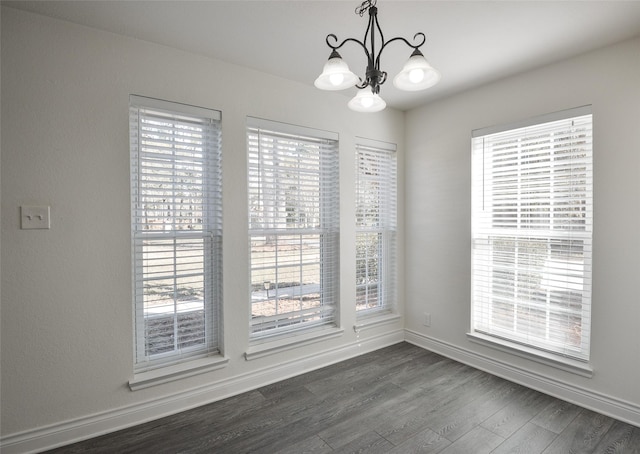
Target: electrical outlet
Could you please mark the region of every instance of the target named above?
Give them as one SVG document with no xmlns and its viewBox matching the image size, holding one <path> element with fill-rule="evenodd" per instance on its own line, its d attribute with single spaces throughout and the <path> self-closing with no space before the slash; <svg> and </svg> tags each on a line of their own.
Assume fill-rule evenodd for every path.
<svg viewBox="0 0 640 454">
<path fill-rule="evenodd" d="M 429 313 L 424 313 L 424 320 L 423 325 L 427 327 L 430 327 L 431 325 L 431 314 Z"/>
</svg>

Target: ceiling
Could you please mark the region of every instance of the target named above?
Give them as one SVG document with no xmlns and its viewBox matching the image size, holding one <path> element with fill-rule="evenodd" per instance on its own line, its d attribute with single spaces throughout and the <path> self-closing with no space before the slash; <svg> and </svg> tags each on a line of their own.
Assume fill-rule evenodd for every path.
<svg viewBox="0 0 640 454">
<path fill-rule="evenodd" d="M 424 32 L 428 41 L 421 49 L 426 57 L 443 75 L 439 84 L 422 92 L 401 92 L 389 82 L 382 86 L 381 95 L 391 107 L 406 110 L 448 95 L 640 35 L 640 1 L 420 1 L 378 0 L 378 18 L 386 40 L 399 35 L 410 40 L 416 32 Z M 271 0 L 257 1 L 5 1 L 1 4 L 96 28 L 161 44 L 222 60 L 309 85 L 313 84 L 330 52 L 325 42 L 326 34 L 333 33 L 341 40 L 351 37 L 363 40 L 368 16 L 361 17 L 354 12 L 360 2 L 356 0 L 286 1 Z M 389 80 L 400 70 L 412 50 L 400 41 L 385 47 L 381 60 L 381 69 L 389 72 Z M 339 50 L 353 72 L 363 78 L 366 62 L 362 50 L 355 43 L 348 43 Z M 352 96 L 356 89 L 348 89 L 346 95 Z"/>
</svg>

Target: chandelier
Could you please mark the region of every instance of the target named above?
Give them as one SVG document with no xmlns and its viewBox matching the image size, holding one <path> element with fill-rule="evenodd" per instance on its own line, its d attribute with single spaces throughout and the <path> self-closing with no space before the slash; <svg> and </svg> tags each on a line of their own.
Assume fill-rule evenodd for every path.
<svg viewBox="0 0 640 454">
<path fill-rule="evenodd" d="M 361 112 L 376 112 L 386 108 L 386 102 L 379 96 L 380 88 L 387 79 L 387 72 L 380 70 L 380 56 L 387 45 L 395 41 L 401 41 L 414 50 L 402 69 L 393 80 L 394 85 L 399 89 L 407 91 L 416 91 L 428 88 L 436 84 L 440 79 L 440 73 L 429 64 L 419 49 L 424 44 L 426 39 L 424 34 L 420 32 L 414 35 L 413 40 L 416 44 L 412 44 L 406 39 L 402 37 L 394 37 L 386 42 L 378 22 L 376 0 L 366 0 L 354 11 L 362 17 L 368 10 L 370 17 L 363 41 L 348 37 L 339 44 L 337 36 L 333 34 L 326 35 L 326 43 L 332 50 L 328 60 L 325 64 L 321 75 L 315 80 L 314 84 L 317 88 L 325 90 L 341 90 L 354 86 L 358 88 L 356 96 L 348 102 L 348 106 L 353 110 Z M 364 80 L 349 70 L 348 66 L 337 51 L 348 42 L 355 42 L 361 46 L 367 58 L 367 66 Z M 376 54 L 376 30 L 379 35 L 380 47 Z"/>
</svg>

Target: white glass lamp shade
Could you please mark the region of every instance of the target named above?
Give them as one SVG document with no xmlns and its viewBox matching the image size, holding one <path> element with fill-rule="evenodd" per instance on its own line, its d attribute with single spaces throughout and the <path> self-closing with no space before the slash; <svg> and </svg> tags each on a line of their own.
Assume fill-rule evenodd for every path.
<svg viewBox="0 0 640 454">
<path fill-rule="evenodd" d="M 334 52 L 324 66 L 322 74 L 315 80 L 314 84 L 317 88 L 325 90 L 342 90 L 354 86 L 358 81 L 358 77 L 349 70 L 348 66 L 341 58 L 337 52 Z"/>
<path fill-rule="evenodd" d="M 382 110 L 386 107 L 386 103 L 378 94 L 374 94 L 367 86 L 363 89 L 360 89 L 354 98 L 349 101 L 348 106 L 352 110 L 360 112 L 377 112 Z"/>
<path fill-rule="evenodd" d="M 441 78 L 440 73 L 430 65 L 420 51 L 416 50 L 405 64 L 401 72 L 397 74 L 393 81 L 394 85 L 398 88 L 405 91 L 416 91 L 428 88 L 436 84 Z"/>
</svg>

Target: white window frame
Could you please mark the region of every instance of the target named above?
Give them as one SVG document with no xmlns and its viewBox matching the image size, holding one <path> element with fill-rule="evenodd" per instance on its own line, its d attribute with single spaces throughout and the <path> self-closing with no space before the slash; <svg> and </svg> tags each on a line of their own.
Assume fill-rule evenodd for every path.
<svg viewBox="0 0 640 454">
<path fill-rule="evenodd" d="M 221 113 L 215 110 L 139 96 L 130 95 L 131 210 L 132 264 L 134 326 L 134 371 L 137 377 L 129 383 L 131 387 L 146 387 L 150 383 L 167 381 L 160 368 L 176 376 L 187 374 L 182 364 L 189 362 L 202 371 L 211 370 L 212 363 L 202 361 L 207 357 L 220 355 L 222 348 L 222 210 L 221 187 Z M 156 325 L 168 319 L 173 329 L 154 337 L 148 330 L 154 320 Z M 185 330 L 193 332 L 191 341 L 186 341 Z"/>
<path fill-rule="evenodd" d="M 379 141 L 356 137 L 356 144 L 356 315 L 358 320 L 390 314 L 396 311 L 397 287 L 397 160 L 396 145 Z"/>
<path fill-rule="evenodd" d="M 470 339 L 552 364 L 565 364 L 589 375 L 591 311 L 591 278 L 593 211 L 592 121 L 591 106 L 584 106 L 534 118 L 520 123 L 477 130 L 472 133 L 472 309 Z"/>
<path fill-rule="evenodd" d="M 310 333 L 336 328 L 339 322 L 339 176 L 338 135 L 334 133 L 252 117 L 247 117 L 247 132 L 250 276 L 249 299 L 250 310 L 249 333 L 251 345 L 290 339 L 306 340 Z M 296 238 L 297 243 L 287 246 L 296 253 L 287 252 L 279 246 Z M 258 251 L 269 246 L 269 253 Z M 310 279 L 319 281 L 309 285 Z"/>
</svg>

